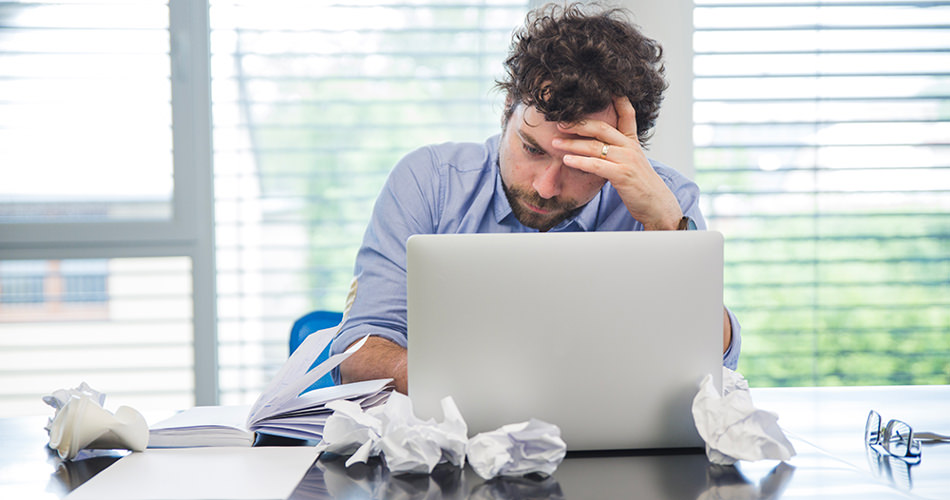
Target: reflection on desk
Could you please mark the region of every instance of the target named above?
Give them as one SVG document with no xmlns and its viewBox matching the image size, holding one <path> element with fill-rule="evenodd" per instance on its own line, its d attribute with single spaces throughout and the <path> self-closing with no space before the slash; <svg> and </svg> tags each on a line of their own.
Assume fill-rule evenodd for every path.
<svg viewBox="0 0 950 500">
<path fill-rule="evenodd" d="M 437 467 L 431 475 L 391 475 L 379 459 L 345 468 L 345 457 L 325 456 L 318 460 L 290 498 L 297 500 L 332 498 L 359 499 L 397 498 L 409 500 L 433 498 L 483 500 L 617 498 L 628 497 L 633 493 L 642 498 L 704 500 L 722 499 L 749 500 L 779 498 L 795 469 L 789 464 L 779 463 L 760 480 L 750 480 L 734 467 L 710 464 L 703 454 L 667 455 L 572 457 L 562 462 L 554 476 L 498 477 L 486 481 L 477 476 L 470 468 L 461 469 L 443 464 Z"/>
<path fill-rule="evenodd" d="M 50 479 L 50 490 L 60 492 L 62 497 L 120 459 L 125 454 L 115 453 L 110 453 L 87 457 L 71 461 L 64 461 L 59 458 L 55 451 L 49 449 L 51 462 L 57 464 L 56 468 Z"/>
<path fill-rule="evenodd" d="M 909 492 L 913 489 L 913 485 L 911 473 L 911 468 L 919 464 L 919 461 L 912 463 L 879 451 L 871 446 L 866 446 L 866 450 L 869 468 L 875 476 L 893 484 L 903 491 Z"/>
</svg>

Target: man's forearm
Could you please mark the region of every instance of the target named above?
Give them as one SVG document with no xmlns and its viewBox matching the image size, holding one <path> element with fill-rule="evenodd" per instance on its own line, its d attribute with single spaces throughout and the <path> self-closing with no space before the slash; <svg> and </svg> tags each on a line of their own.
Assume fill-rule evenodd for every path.
<svg viewBox="0 0 950 500">
<path fill-rule="evenodd" d="M 407 394 L 408 389 L 407 384 L 408 377 L 407 368 L 407 353 L 406 349 L 384 338 L 372 336 L 368 338 L 366 344 L 340 365 L 341 382 L 345 383 L 384 378 L 393 378 L 395 382 L 395 390 Z"/>
</svg>

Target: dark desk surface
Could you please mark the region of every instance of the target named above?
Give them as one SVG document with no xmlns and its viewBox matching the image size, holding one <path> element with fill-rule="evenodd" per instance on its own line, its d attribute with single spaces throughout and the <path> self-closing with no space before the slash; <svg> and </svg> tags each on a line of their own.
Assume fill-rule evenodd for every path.
<svg viewBox="0 0 950 500">
<path fill-rule="evenodd" d="M 740 462 L 735 468 L 710 465 L 703 454 L 569 456 L 551 478 L 506 478 L 484 482 L 470 470 L 439 466 L 431 476 L 391 477 L 379 462 L 345 469 L 341 460 L 323 458 L 317 461 L 293 494 L 294 499 L 323 498 L 434 498 L 471 499 L 576 498 L 728 499 L 732 500 L 814 498 L 872 499 L 897 498 L 950 499 L 950 444 L 925 446 L 920 464 L 910 467 L 897 460 L 880 459 L 867 453 L 861 439 L 868 410 L 875 409 L 886 419 L 897 418 L 907 421 L 917 430 L 950 433 L 950 386 L 753 389 L 753 399 L 758 407 L 777 412 L 799 454 L 790 461 Z M 121 453 L 64 464 L 46 446 L 45 417 L 0 419 L 0 499 L 59 498 L 119 458 Z"/>
</svg>

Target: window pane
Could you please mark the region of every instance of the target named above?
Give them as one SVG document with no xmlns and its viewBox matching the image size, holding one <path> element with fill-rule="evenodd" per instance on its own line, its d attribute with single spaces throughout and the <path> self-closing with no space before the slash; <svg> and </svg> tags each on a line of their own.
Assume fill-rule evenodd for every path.
<svg viewBox="0 0 950 500">
<path fill-rule="evenodd" d="M 230 403 L 256 398 L 264 382 L 287 357 L 289 330 L 295 319 L 314 309 L 342 310 L 353 271 L 353 264 L 374 200 L 392 166 L 403 155 L 422 145 L 451 140 L 481 141 L 499 130 L 502 95 L 491 91 L 494 79 L 500 76 L 512 29 L 521 22 L 527 9 L 526 1 L 501 0 L 487 4 L 456 4 L 389 2 L 365 2 L 355 5 L 308 2 L 213 2 L 211 10 L 218 286 L 218 302 L 222 400 Z"/>
<path fill-rule="evenodd" d="M 65 222 L 92 222 L 170 218 L 173 186 L 171 146 L 170 75 L 168 8 L 164 2 L 154 1 L 75 3 L 17 2 L 0 4 L 0 165 L 0 223 Z"/>
<path fill-rule="evenodd" d="M 141 411 L 182 408 L 194 405 L 194 391 L 191 262 L 186 257 L 165 258 L 79 259 L 44 261 L 0 261 L 0 416 L 45 414 L 51 411 L 41 400 L 42 396 L 60 388 L 72 388 L 84 381 L 108 395 L 107 406 L 129 405 Z"/>
<path fill-rule="evenodd" d="M 694 109 L 697 180 L 704 190 L 704 209 L 712 227 L 726 234 L 726 298 L 743 325 L 743 355 L 739 368 L 753 385 L 950 384 L 950 283 L 950 100 L 949 31 L 935 27 L 950 21 L 950 2 L 931 2 L 924 9 L 915 2 L 838 2 L 831 6 L 813 2 L 703 2 L 695 10 Z"/>
</svg>

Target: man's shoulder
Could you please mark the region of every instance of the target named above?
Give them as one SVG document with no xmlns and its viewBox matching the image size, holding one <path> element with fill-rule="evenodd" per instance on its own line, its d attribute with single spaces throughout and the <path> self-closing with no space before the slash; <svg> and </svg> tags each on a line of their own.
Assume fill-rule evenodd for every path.
<svg viewBox="0 0 950 500">
<path fill-rule="evenodd" d="M 497 156 L 497 137 L 492 137 L 482 143 L 470 142 L 447 142 L 419 147 L 404 155 L 393 169 L 392 175 L 401 176 L 407 174 L 417 178 L 430 177 L 441 177 L 447 174 L 458 173 L 470 173 L 491 170 L 494 160 Z"/>
<path fill-rule="evenodd" d="M 440 168 L 446 168 L 461 172 L 484 170 L 491 167 L 493 158 L 497 157 L 497 135 L 481 143 L 473 142 L 446 142 L 439 144 L 433 144 L 422 148 L 430 154 L 434 164 Z"/>
<path fill-rule="evenodd" d="M 453 211 L 454 204 L 465 203 L 473 197 L 473 193 L 490 193 L 493 188 L 496 173 L 494 160 L 497 156 L 497 142 L 491 138 L 483 143 L 461 142 L 448 142 L 420 147 L 406 154 L 391 171 L 387 180 L 388 190 L 398 196 L 405 198 L 421 197 L 427 200 L 440 213 L 444 210 Z M 440 217 L 434 212 L 435 220 Z"/>
<path fill-rule="evenodd" d="M 671 189 L 687 184 L 693 183 L 693 181 L 680 171 L 661 162 L 651 158 L 649 160 L 654 169 L 657 173 Z"/>
</svg>

